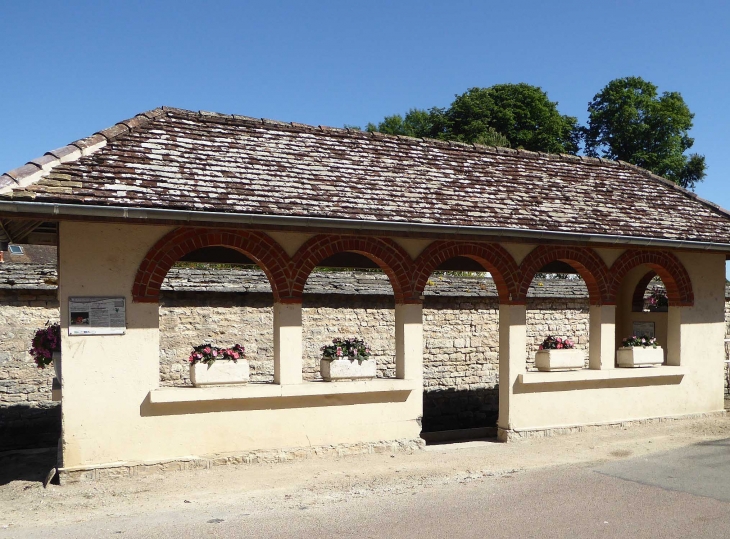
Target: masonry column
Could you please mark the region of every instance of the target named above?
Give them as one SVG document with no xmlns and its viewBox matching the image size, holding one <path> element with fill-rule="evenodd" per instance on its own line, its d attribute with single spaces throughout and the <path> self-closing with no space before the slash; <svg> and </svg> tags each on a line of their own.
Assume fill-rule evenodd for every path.
<svg viewBox="0 0 730 539">
<path fill-rule="evenodd" d="M 616 333 L 615 325 L 616 315 L 616 305 L 591 305 L 589 313 L 590 318 L 589 337 L 589 368 L 598 370 L 611 369 L 615 367 L 616 340 L 615 341 Z"/>
<path fill-rule="evenodd" d="M 526 371 L 526 305 L 513 305 L 499 304 L 499 399 L 498 440 L 503 441 L 508 441 L 515 418 L 514 409 L 511 405 L 514 398 L 514 386 L 518 376 Z"/>
<path fill-rule="evenodd" d="M 667 365 L 674 366 L 680 366 L 682 354 L 682 333 L 683 329 L 682 320 L 682 307 L 669 306 L 667 318 L 667 344 L 666 359 Z"/>
<path fill-rule="evenodd" d="M 400 379 L 422 380 L 423 376 L 423 329 L 422 304 L 404 304 L 395 306 L 396 365 L 396 377 Z"/>
<path fill-rule="evenodd" d="M 289 304 L 275 303 L 273 311 L 274 339 L 274 384 L 302 384 L 302 303 Z"/>
</svg>

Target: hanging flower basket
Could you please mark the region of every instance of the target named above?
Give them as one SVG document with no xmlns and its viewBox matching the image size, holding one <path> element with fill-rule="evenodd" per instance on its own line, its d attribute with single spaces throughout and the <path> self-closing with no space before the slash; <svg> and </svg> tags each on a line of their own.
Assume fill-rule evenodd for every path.
<svg viewBox="0 0 730 539">
<path fill-rule="evenodd" d="M 50 321 L 45 327 L 38 329 L 34 335 L 29 353 L 33 358 L 38 368 L 44 369 L 47 366 L 53 363 L 57 380 L 61 381 L 61 331 L 59 323 L 50 324 Z"/>
</svg>

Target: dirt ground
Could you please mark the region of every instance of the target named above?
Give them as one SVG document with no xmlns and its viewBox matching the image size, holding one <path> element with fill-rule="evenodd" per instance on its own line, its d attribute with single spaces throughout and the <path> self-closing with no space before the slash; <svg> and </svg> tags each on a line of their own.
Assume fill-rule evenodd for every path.
<svg viewBox="0 0 730 539">
<path fill-rule="evenodd" d="M 197 508 L 229 506 L 245 507 L 258 512 L 273 511 L 284 507 L 301 509 L 365 497 L 407 493 L 442 485 L 477 482 L 498 476 L 512 476 L 531 469 L 570 464 L 598 463 L 640 456 L 712 440 L 730 438 L 730 417 L 717 417 L 583 432 L 578 434 L 534 439 L 504 445 L 488 440 L 430 446 L 412 454 L 378 454 L 316 459 L 270 465 L 262 464 L 217 467 L 207 470 L 167 473 L 145 477 L 117 479 L 42 488 L 42 478 L 52 465 L 53 454 L 49 451 L 26 454 L 11 453 L 0 456 L 0 537 L 13 536 L 11 530 L 178 510 L 190 503 Z"/>
</svg>

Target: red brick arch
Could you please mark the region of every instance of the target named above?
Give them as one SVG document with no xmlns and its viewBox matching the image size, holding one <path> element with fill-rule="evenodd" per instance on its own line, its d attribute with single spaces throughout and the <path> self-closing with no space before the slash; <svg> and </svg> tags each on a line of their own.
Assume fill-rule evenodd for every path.
<svg viewBox="0 0 730 539">
<path fill-rule="evenodd" d="M 608 303 L 612 304 L 616 303 L 620 286 L 629 271 L 640 265 L 645 265 L 659 275 L 665 286 L 670 306 L 694 306 L 694 298 L 691 280 L 685 267 L 674 254 L 667 251 L 653 251 L 632 249 L 625 252 L 615 261 L 610 270 L 611 281 L 609 286 Z"/>
<path fill-rule="evenodd" d="M 241 252 L 256 262 L 266 275 L 270 283 L 275 301 L 280 301 L 281 296 L 288 296 L 288 257 L 281 247 L 266 234 L 248 231 L 206 228 L 192 228 L 184 227 L 173 230 L 158 241 L 148 252 L 138 269 L 133 288 L 133 298 L 134 302 L 154 303 L 158 302 L 161 285 L 167 273 L 174 263 L 190 252 L 206 247 L 226 247 Z"/>
<path fill-rule="evenodd" d="M 536 273 L 550 262 L 561 261 L 570 264 L 584 280 L 589 294 L 590 305 L 600 305 L 606 303 L 609 287 L 609 272 L 605 263 L 596 252 L 589 248 L 560 246 L 551 246 L 541 245 L 532 250 L 525 258 L 520 265 L 521 278 L 518 289 L 518 295 L 514 301 L 518 303 L 525 303 L 529 287 Z"/>
<path fill-rule="evenodd" d="M 518 267 L 512 256 L 500 245 L 487 243 L 444 241 L 430 243 L 416 260 L 413 284 L 414 297 L 420 297 L 423 293 L 429 278 L 435 269 L 444 262 L 455 257 L 467 257 L 477 262 L 491 274 L 494 280 L 501 303 L 510 303 L 510 298 L 516 296 L 519 277 Z"/>
<path fill-rule="evenodd" d="M 657 275 L 655 271 L 650 270 L 640 279 L 635 288 L 632 297 L 632 312 L 642 312 L 644 307 L 644 297 L 647 287 L 653 278 Z"/>
<path fill-rule="evenodd" d="M 300 301 L 307 279 L 315 267 L 323 260 L 335 254 L 343 252 L 352 252 L 364 255 L 376 263 L 388 277 L 394 291 L 396 304 L 415 303 L 410 293 L 410 279 L 413 263 L 407 252 L 391 239 L 365 236 L 351 236 L 323 234 L 312 237 L 300 247 L 292 259 L 291 266 L 292 283 L 290 293 L 290 301 Z"/>
</svg>

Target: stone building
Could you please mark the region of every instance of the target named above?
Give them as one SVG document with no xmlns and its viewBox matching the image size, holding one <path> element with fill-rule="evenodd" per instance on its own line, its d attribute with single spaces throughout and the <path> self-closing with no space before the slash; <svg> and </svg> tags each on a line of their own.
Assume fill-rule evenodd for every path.
<svg viewBox="0 0 730 539">
<path fill-rule="evenodd" d="M 63 374 L 61 383 L 63 475 L 67 477 L 169 461 L 193 455 L 222 460 L 254 458 L 258 451 L 292 450 L 292 454 L 418 445 L 424 414 L 423 392 L 429 370 L 423 358 L 429 337 L 428 289 L 438 272 L 490 272 L 496 288 L 496 303 L 484 303 L 484 311 L 498 322 L 496 335 L 489 324 L 476 323 L 471 338 L 486 352 L 480 376 L 452 362 L 452 349 L 467 345 L 459 336 L 445 337 L 441 325 L 433 336 L 437 368 L 460 387 L 454 372 L 466 372 L 464 387 L 488 374 L 496 352 L 498 360 L 498 434 L 502 441 L 577 427 L 722 412 L 725 260 L 730 248 L 730 215 L 663 179 L 625 163 L 440 142 L 173 109 L 151 111 L 58 150 L 0 177 L 0 222 L 7 241 L 53 242 L 59 245 L 58 300 L 62 330 Z M 164 385 L 159 372 L 164 310 L 175 328 L 196 323 L 180 304 L 165 305 L 162 285 L 176 261 L 257 265 L 266 275 L 270 289 L 270 315 L 258 317 L 272 332 L 256 349 L 270 350 L 274 361 L 253 368 L 262 382 L 241 387 L 190 388 Z M 324 322 L 340 315 L 347 330 L 358 325 L 361 306 L 351 297 L 333 306 L 307 306 L 307 290 L 316 267 L 379 269 L 387 276 L 391 289 L 382 326 L 392 328 L 392 350 L 382 349 L 380 377 L 368 382 L 320 382 L 316 375 L 316 349 L 330 334 Z M 536 316 L 530 321 L 528 291 L 539 273 L 573 273 L 581 276 L 588 294 L 588 313 L 576 312 L 570 320 L 571 333 L 587 330 L 587 368 L 569 372 L 530 371 L 527 352 L 555 322 Z M 651 327 L 664 351 L 662 366 L 642 369 L 616 368 L 616 349 L 637 324 Z M 90 304 L 92 298 L 106 298 L 125 315 L 116 325 L 91 323 L 89 312 L 71 312 L 72 306 Z M 640 304 L 650 282 L 662 280 L 668 299 L 667 312 L 643 312 Z"/>
</svg>

